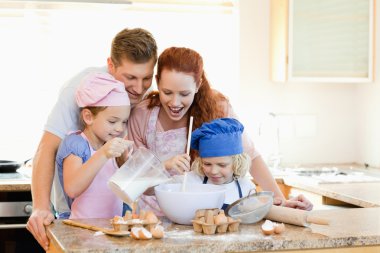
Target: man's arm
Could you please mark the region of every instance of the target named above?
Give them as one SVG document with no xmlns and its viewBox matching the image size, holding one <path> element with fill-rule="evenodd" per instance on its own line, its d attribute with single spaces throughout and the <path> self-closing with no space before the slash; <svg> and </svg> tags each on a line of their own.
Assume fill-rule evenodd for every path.
<svg viewBox="0 0 380 253">
<path fill-rule="evenodd" d="M 55 219 L 50 209 L 50 195 L 52 183 L 54 175 L 55 163 L 55 158 L 61 139 L 57 136 L 51 133 L 45 131 L 40 141 L 37 151 L 33 160 L 32 185 L 31 185 L 33 204 L 33 212 L 28 221 L 27 228 L 44 249 L 46 250 L 49 244 L 46 234 L 45 225 L 48 225 Z"/>
</svg>

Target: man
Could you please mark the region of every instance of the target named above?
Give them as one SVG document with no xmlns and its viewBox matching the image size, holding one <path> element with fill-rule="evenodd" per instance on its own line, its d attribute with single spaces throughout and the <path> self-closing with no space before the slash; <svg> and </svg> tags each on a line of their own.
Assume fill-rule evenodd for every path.
<svg viewBox="0 0 380 253">
<path fill-rule="evenodd" d="M 153 78 L 155 64 L 157 60 L 157 45 L 152 35 L 144 29 L 137 28 L 135 29 L 124 29 L 115 36 L 112 42 L 111 50 L 111 54 L 107 61 L 107 67 L 103 68 L 89 68 L 78 74 L 66 83 L 62 88 L 57 102 L 50 114 L 33 161 L 32 187 L 33 207 L 33 212 L 27 224 L 27 228 L 43 248 L 47 251 L 49 243 L 46 233 L 45 226 L 49 225 L 54 219 L 50 206 L 50 195 L 52 183 L 55 172 L 55 158 L 57 150 L 61 141 L 68 132 L 80 129 L 79 116 L 79 109 L 75 101 L 75 91 L 81 80 L 88 73 L 94 71 L 108 72 L 118 80 L 124 83 L 125 88 L 128 93 L 132 107 L 140 101 L 146 92 L 151 86 Z"/>
</svg>

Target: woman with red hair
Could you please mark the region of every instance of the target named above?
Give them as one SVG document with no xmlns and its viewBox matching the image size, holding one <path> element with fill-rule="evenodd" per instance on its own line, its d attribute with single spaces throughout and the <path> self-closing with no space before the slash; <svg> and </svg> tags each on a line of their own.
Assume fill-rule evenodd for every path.
<svg viewBox="0 0 380 253">
<path fill-rule="evenodd" d="M 149 94 L 147 98 L 137 105 L 132 112 L 128 121 L 128 138 L 133 141 L 137 147 L 143 146 L 154 152 L 164 164 L 166 168 L 172 175 L 179 174 L 190 170 L 190 161 L 198 156 L 195 150 L 191 151 L 190 156 L 186 154 L 187 136 L 190 116 L 194 116 L 193 131 L 205 122 L 224 117 L 237 118 L 227 98 L 219 92 L 211 88 L 204 71 L 202 57 L 194 50 L 187 48 L 171 47 L 162 52 L 158 60 L 156 79 L 158 90 Z M 259 153 L 255 149 L 252 141 L 248 138 L 247 134 L 243 132 L 243 144 L 244 150 L 252 159 L 250 173 L 262 189 L 274 192 L 275 203 L 290 207 L 308 210 L 312 210 L 312 203 L 302 196 L 289 200 L 285 199 L 269 170 Z M 156 211 L 159 215 L 159 209 L 153 197 L 143 195 L 140 200 Z"/>
</svg>

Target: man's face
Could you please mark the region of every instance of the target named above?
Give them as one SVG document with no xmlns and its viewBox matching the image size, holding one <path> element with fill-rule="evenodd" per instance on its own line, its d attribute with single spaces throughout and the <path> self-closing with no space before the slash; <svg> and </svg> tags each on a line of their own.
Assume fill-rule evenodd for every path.
<svg viewBox="0 0 380 253">
<path fill-rule="evenodd" d="M 154 67 L 155 63 L 153 59 L 145 63 L 135 63 L 127 59 L 122 60 L 121 65 L 116 68 L 112 61 L 110 57 L 108 60 L 108 69 L 109 73 L 115 77 L 115 79 L 124 83 L 126 91 L 128 92 L 129 98 L 132 106 L 140 102 L 143 96 L 146 92 L 151 86 L 153 78 L 154 71 Z"/>
</svg>

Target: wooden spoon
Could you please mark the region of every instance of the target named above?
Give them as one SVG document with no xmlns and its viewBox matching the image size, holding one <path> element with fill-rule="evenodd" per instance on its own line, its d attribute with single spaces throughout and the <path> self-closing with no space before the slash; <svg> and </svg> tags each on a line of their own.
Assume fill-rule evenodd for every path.
<svg viewBox="0 0 380 253">
<path fill-rule="evenodd" d="M 193 122 L 193 116 L 190 116 L 188 134 L 187 147 L 186 151 L 187 155 L 190 155 L 190 148 L 191 138 Z M 187 173 L 185 170 L 184 175 L 184 179 L 182 184 L 182 188 L 181 188 L 184 193 L 186 190 Z"/>
<path fill-rule="evenodd" d="M 75 221 L 71 220 L 63 220 L 63 223 L 69 225 L 83 228 L 95 231 L 100 231 L 104 233 L 105 234 L 115 236 L 126 236 L 130 234 L 130 232 L 128 231 L 116 231 L 109 229 L 104 228 L 91 225 Z"/>
</svg>

